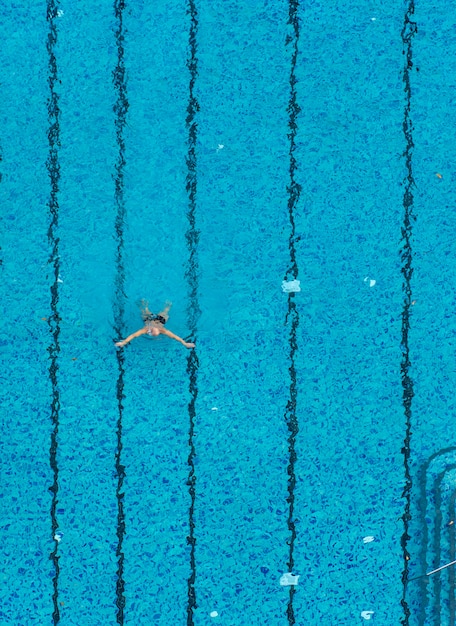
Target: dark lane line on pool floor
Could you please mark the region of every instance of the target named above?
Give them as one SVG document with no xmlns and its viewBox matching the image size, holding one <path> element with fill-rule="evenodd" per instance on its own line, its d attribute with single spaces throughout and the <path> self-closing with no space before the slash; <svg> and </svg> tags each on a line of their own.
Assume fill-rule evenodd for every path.
<svg viewBox="0 0 456 626">
<path fill-rule="evenodd" d="M 198 297 L 198 248 L 199 232 L 196 227 L 197 166 L 196 148 L 197 136 L 197 123 L 196 118 L 199 106 L 195 93 L 195 85 L 198 73 L 197 50 L 197 34 L 198 26 L 196 5 L 193 0 L 189 0 L 187 12 L 190 18 L 189 41 L 187 67 L 190 73 L 189 98 L 187 109 L 186 125 L 188 130 L 188 142 L 186 187 L 189 201 L 187 216 L 188 220 L 188 228 L 185 235 L 189 254 L 186 272 L 186 276 L 188 283 L 188 300 L 187 321 L 193 342 L 197 337 L 197 324 L 200 313 Z M 187 359 L 187 371 L 189 378 L 190 400 L 188 404 L 189 424 L 189 432 L 188 439 L 189 451 L 188 460 L 189 472 L 187 484 L 189 489 L 190 500 L 189 515 L 189 534 L 187 540 L 190 547 L 190 572 L 188 584 L 187 625 L 191 626 L 194 622 L 193 616 L 197 606 L 195 593 L 196 567 L 195 551 L 196 545 L 194 513 L 196 497 L 195 451 L 194 435 L 196 412 L 196 402 L 198 394 L 198 383 L 197 376 L 198 366 L 197 347 L 189 352 Z"/>
<path fill-rule="evenodd" d="M 125 284 L 124 251 L 124 234 L 125 210 L 124 187 L 125 147 L 124 131 L 126 124 L 126 117 L 129 105 L 127 96 L 126 75 L 124 60 L 124 39 L 125 35 L 123 20 L 125 5 L 124 0 L 114 0 L 114 11 L 116 22 L 115 36 L 117 52 L 117 64 L 113 73 L 113 82 L 117 97 L 114 107 L 116 137 L 118 149 L 118 155 L 115 167 L 115 203 L 116 207 L 115 232 L 116 247 L 115 260 L 116 265 L 114 311 L 114 329 L 116 338 L 124 335 Z M 118 417 L 117 422 L 117 445 L 115 455 L 115 468 L 117 480 L 116 496 L 117 502 L 117 543 L 116 554 L 117 560 L 116 601 L 117 611 L 116 620 L 119 625 L 124 623 L 125 596 L 124 561 L 123 543 L 126 529 L 125 524 L 123 483 L 125 478 L 125 467 L 122 462 L 122 450 L 124 382 L 125 369 L 124 364 L 124 355 L 122 350 L 116 352 L 118 364 L 117 393 Z"/>
<path fill-rule="evenodd" d="M 402 395 L 405 420 L 405 427 L 404 444 L 402 449 L 405 472 L 405 483 L 402 496 L 405 500 L 404 513 L 402 517 L 404 530 L 401 539 L 401 543 L 403 554 L 403 570 L 402 574 L 403 592 L 401 603 L 404 612 L 403 625 L 409 625 L 410 610 L 406 598 L 407 582 L 409 574 L 409 564 L 410 556 L 407 547 L 410 538 L 409 531 L 409 523 L 411 519 L 411 499 L 412 481 L 410 469 L 410 443 L 412 431 L 412 415 L 413 383 L 410 373 L 411 366 L 409 344 L 410 318 L 412 303 L 412 293 L 411 280 L 413 272 L 412 263 L 413 256 L 412 245 L 412 225 L 415 218 L 413 211 L 414 199 L 413 193 L 414 181 L 412 160 L 413 156 L 413 127 L 411 117 L 411 88 L 410 73 L 413 66 L 412 57 L 412 43 L 416 30 L 416 23 L 411 20 L 414 13 L 414 0 L 410 0 L 404 18 L 404 24 L 401 34 L 404 48 L 405 60 L 403 75 L 405 101 L 403 128 L 405 143 L 405 149 L 404 153 L 406 172 L 403 200 L 404 216 L 402 228 L 401 269 L 403 277 L 403 290 L 405 294 L 402 315 L 402 327 L 401 348 L 402 352 L 401 373 L 403 394 Z"/>
<path fill-rule="evenodd" d="M 52 344 L 48 347 L 49 357 L 49 377 L 52 391 L 51 416 L 52 426 L 50 448 L 50 465 L 53 475 L 53 483 L 49 489 L 52 494 L 51 513 L 52 539 L 54 543 L 54 548 L 50 555 L 54 568 L 53 585 L 53 623 L 57 624 L 60 620 L 59 603 L 59 561 L 58 548 L 59 540 L 57 515 L 59 470 L 57 457 L 58 445 L 60 398 L 58 379 L 59 366 L 58 359 L 60 348 L 59 339 L 60 335 L 59 294 L 60 267 L 58 230 L 59 222 L 59 203 L 58 198 L 60 174 L 59 152 L 60 140 L 60 121 L 59 97 L 55 86 L 59 82 L 57 62 L 55 52 L 58 34 L 55 20 L 58 16 L 58 6 L 54 0 L 48 0 L 47 7 L 47 19 L 49 27 L 46 45 L 48 53 L 48 64 L 49 72 L 48 81 L 50 92 L 47 103 L 49 124 L 48 131 L 49 154 L 46 165 L 51 187 L 47 204 L 50 214 L 50 221 L 48 231 L 48 240 L 51 248 L 48 262 L 52 267 L 53 282 L 50 289 L 51 293 L 51 313 L 48 318 L 49 331 L 52 337 Z"/>
<path fill-rule="evenodd" d="M 296 68 L 298 53 L 299 29 L 298 11 L 299 5 L 299 0 L 290 0 L 288 24 L 292 29 L 292 34 L 287 36 L 286 45 L 291 45 L 292 49 L 290 76 L 290 96 L 288 106 L 289 119 L 288 123 L 289 131 L 289 152 L 290 160 L 289 171 L 290 181 L 287 187 L 288 199 L 288 210 L 290 230 L 289 243 L 290 265 L 284 277 L 284 281 L 297 280 L 298 276 L 298 267 L 296 259 L 295 239 L 296 233 L 294 213 L 299 200 L 301 188 L 295 177 L 297 165 L 294 153 L 296 147 L 297 123 L 297 117 L 300 111 L 297 101 L 296 82 Z M 288 573 L 293 574 L 294 564 L 294 548 L 297 535 L 294 514 L 295 488 L 296 484 L 295 465 L 297 457 L 295 448 L 296 438 L 299 428 L 296 412 L 297 406 L 297 378 L 295 358 L 298 349 L 297 338 L 297 331 L 299 324 L 299 314 L 294 299 L 295 295 L 292 291 L 288 296 L 288 310 L 286 316 L 285 325 L 291 320 L 289 339 L 290 380 L 289 391 L 289 399 L 286 406 L 285 419 L 289 431 L 288 444 L 289 453 L 288 464 L 288 517 L 287 521 L 290 537 L 288 541 L 289 553 L 287 568 Z M 296 592 L 296 587 L 293 583 L 290 588 L 287 612 L 288 622 L 291 625 L 296 623 L 293 605 L 293 599 Z"/>
</svg>

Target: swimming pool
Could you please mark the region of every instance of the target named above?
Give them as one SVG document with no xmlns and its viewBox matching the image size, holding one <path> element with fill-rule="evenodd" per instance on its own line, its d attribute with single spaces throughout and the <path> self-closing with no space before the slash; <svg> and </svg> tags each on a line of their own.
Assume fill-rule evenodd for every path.
<svg viewBox="0 0 456 626">
<path fill-rule="evenodd" d="M 345 2 L 255 0 L 249 3 L 156 2 L 60 3 L 53 0 L 27 8 L 10 0 L 2 12 L 7 41 L 1 49 L 3 121 L 0 139 L 2 346 L 2 593 L 0 624 L 82 625 L 255 624 L 455 624 L 454 568 L 423 578 L 426 573 L 456 559 L 454 529 L 456 448 L 452 430 L 455 326 L 452 313 L 454 294 L 452 164 L 455 141 L 452 121 L 455 34 L 449 9 L 438 4 Z M 113 342 L 138 328 L 141 297 L 157 312 L 167 299 L 173 301 L 169 329 L 196 342 L 193 352 L 168 339 L 138 339 L 119 352 Z"/>
</svg>

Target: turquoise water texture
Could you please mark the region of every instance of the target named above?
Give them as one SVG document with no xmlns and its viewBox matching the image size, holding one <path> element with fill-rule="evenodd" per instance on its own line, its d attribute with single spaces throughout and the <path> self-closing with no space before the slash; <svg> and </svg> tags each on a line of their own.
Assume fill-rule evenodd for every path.
<svg viewBox="0 0 456 626">
<path fill-rule="evenodd" d="M 424 578 L 426 573 L 455 559 L 456 442 L 454 430 L 455 324 L 454 198 L 456 53 L 455 2 L 274 0 L 177 0 L 5 2 L 2 6 L 0 167 L 1 408 L 0 625 L 252 625 L 455 624 L 454 567 Z M 193 351 L 168 338 L 138 338 L 120 351 L 113 343 L 141 327 L 138 303 L 144 297 L 156 313 L 167 299 L 173 301 L 168 328 L 197 345 Z"/>
</svg>

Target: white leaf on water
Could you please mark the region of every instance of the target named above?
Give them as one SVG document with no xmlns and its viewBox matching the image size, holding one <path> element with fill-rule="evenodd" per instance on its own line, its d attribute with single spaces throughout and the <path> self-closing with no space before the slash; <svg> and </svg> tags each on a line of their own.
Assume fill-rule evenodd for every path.
<svg viewBox="0 0 456 626">
<path fill-rule="evenodd" d="M 294 280 L 290 281 L 283 281 L 282 284 L 282 288 L 283 292 L 287 293 L 291 293 L 300 292 L 301 290 L 300 285 L 300 281 L 298 280 Z"/>
<path fill-rule="evenodd" d="M 372 616 L 374 613 L 374 611 L 367 610 L 369 611 L 362 611 L 361 613 L 361 617 L 362 617 L 366 620 L 370 620 Z"/>
<path fill-rule="evenodd" d="M 291 573 L 285 573 L 281 576 L 280 581 L 280 585 L 282 586 L 286 586 L 297 585 L 298 583 L 299 575 L 295 575 Z"/>
</svg>

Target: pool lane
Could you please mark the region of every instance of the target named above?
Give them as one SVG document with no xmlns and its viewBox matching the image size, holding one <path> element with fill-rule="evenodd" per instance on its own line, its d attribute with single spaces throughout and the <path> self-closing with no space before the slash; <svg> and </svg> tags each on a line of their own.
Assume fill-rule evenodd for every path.
<svg viewBox="0 0 456 626">
<path fill-rule="evenodd" d="M 142 325 L 138 305 L 142 298 L 148 299 L 151 310 L 158 313 L 167 299 L 173 302 L 168 325 L 170 330 L 185 338 L 189 332 L 186 316 L 187 290 L 185 272 L 188 255 L 186 241 L 188 196 L 186 190 L 187 131 L 185 122 L 190 78 L 186 65 L 189 27 L 186 2 L 176 2 L 164 5 L 150 3 L 126 14 L 125 60 L 128 76 L 129 121 L 125 131 L 126 150 L 125 187 L 126 220 L 124 232 L 125 262 L 125 333 L 131 333 Z M 189 512 L 191 500 L 187 483 L 188 475 L 189 436 L 187 350 L 177 342 L 166 338 L 154 339 L 141 337 L 124 349 L 123 462 L 125 466 L 124 499 L 126 533 L 123 545 L 126 605 L 125 624 L 150 623 L 167 625 L 170 619 L 184 623 L 188 605 L 188 581 L 191 574 L 189 536 Z"/>
<path fill-rule="evenodd" d="M 117 97 L 111 79 L 116 62 L 113 6 L 94 11 L 88 3 L 79 3 L 77 7 L 67 7 L 55 18 L 58 37 L 55 53 L 60 80 L 55 87 L 59 94 L 60 120 L 59 153 L 60 178 L 58 199 L 59 217 L 54 236 L 58 244 L 59 273 L 56 279 L 59 307 L 59 348 L 56 386 L 59 396 L 59 428 L 57 440 L 58 489 L 56 546 L 59 562 L 58 607 L 62 624 L 111 623 L 116 621 L 117 519 L 115 456 L 116 445 L 117 405 L 116 387 L 117 365 L 114 353 L 109 359 L 109 348 L 112 344 L 112 293 L 114 288 L 115 254 L 114 222 L 115 212 L 113 175 L 117 156 L 113 106 Z M 105 96 L 111 86 L 111 96 Z"/>
<path fill-rule="evenodd" d="M 413 45 L 412 102 L 411 114 L 414 128 L 414 202 L 416 218 L 413 229 L 413 296 L 414 302 L 410 341 L 415 358 L 413 362 L 414 395 L 412 419 L 413 428 L 410 460 L 412 487 L 412 497 L 409 550 L 410 554 L 410 577 L 419 576 L 454 560 L 454 465 L 456 461 L 454 433 L 454 325 L 455 272 L 453 259 L 455 222 L 453 189 L 455 176 L 452 167 L 454 161 L 453 86 L 455 72 L 454 53 L 456 42 L 447 11 L 438 5 L 431 7 L 417 6 L 414 17 L 417 27 Z M 454 566 L 427 578 L 420 578 L 409 583 L 407 597 L 411 612 L 410 624 L 455 624 Z"/>
<path fill-rule="evenodd" d="M 2 81 L 3 118 L 0 142 L 2 155 L 0 191 L 1 199 L 1 301 L 3 326 L 1 334 L 1 383 L 2 387 L 0 472 L 2 480 L 1 517 L 2 538 L 0 550 L 2 572 L 0 622 L 7 624 L 51 624 L 54 571 L 49 556 L 53 548 L 51 522 L 51 495 L 48 489 L 54 478 L 49 464 L 51 430 L 50 410 L 52 391 L 49 375 L 48 348 L 51 342 L 48 321 L 50 314 L 50 289 L 53 279 L 48 263 L 51 253 L 47 235 L 49 224 L 49 180 L 46 169 L 49 148 L 47 139 L 48 117 L 46 102 L 48 95 L 48 58 L 46 47 L 48 29 L 42 7 L 36 6 L 23 9 L 4 6 L 2 12 L 4 39 L 0 59 L 4 73 Z M 30 19 L 35 25 L 32 33 L 29 28 Z"/>
<path fill-rule="evenodd" d="M 301 620 L 311 623 L 330 621 L 349 624 L 363 614 L 385 623 L 399 622 L 403 616 L 401 575 L 403 568 L 401 556 L 404 474 L 402 453 L 405 425 L 402 402 L 401 349 L 402 274 L 399 252 L 403 217 L 404 141 L 402 126 L 405 105 L 402 78 L 403 61 L 401 31 L 404 19 L 403 9 L 388 2 L 374 12 L 367 3 L 361 2 L 349 8 L 301 5 L 297 95 L 300 111 L 296 154 L 302 193 L 295 226 L 300 239 L 296 247 L 302 291 L 296 298 L 301 319 L 301 331 L 297 362 L 299 392 L 298 417 L 301 427 L 296 441 L 297 463 L 296 507 L 298 516 L 295 558 L 306 590 L 295 595 L 295 609 Z"/>
<path fill-rule="evenodd" d="M 195 439 L 198 453 L 196 458 L 197 490 L 195 517 L 197 532 L 196 557 L 197 624 L 207 624 L 215 614 L 226 624 L 253 623 L 285 623 L 288 595 L 278 582 L 286 570 L 289 551 L 287 491 L 288 433 L 284 417 L 289 393 L 289 346 L 284 321 L 287 310 L 287 297 L 280 288 L 288 262 L 287 157 L 289 56 L 286 50 L 287 7 L 227 7 L 220 4 L 205 8 L 198 26 L 198 88 L 200 111 L 198 118 L 198 223 L 201 230 L 199 243 L 201 320 L 200 325 L 198 417 Z"/>
</svg>

